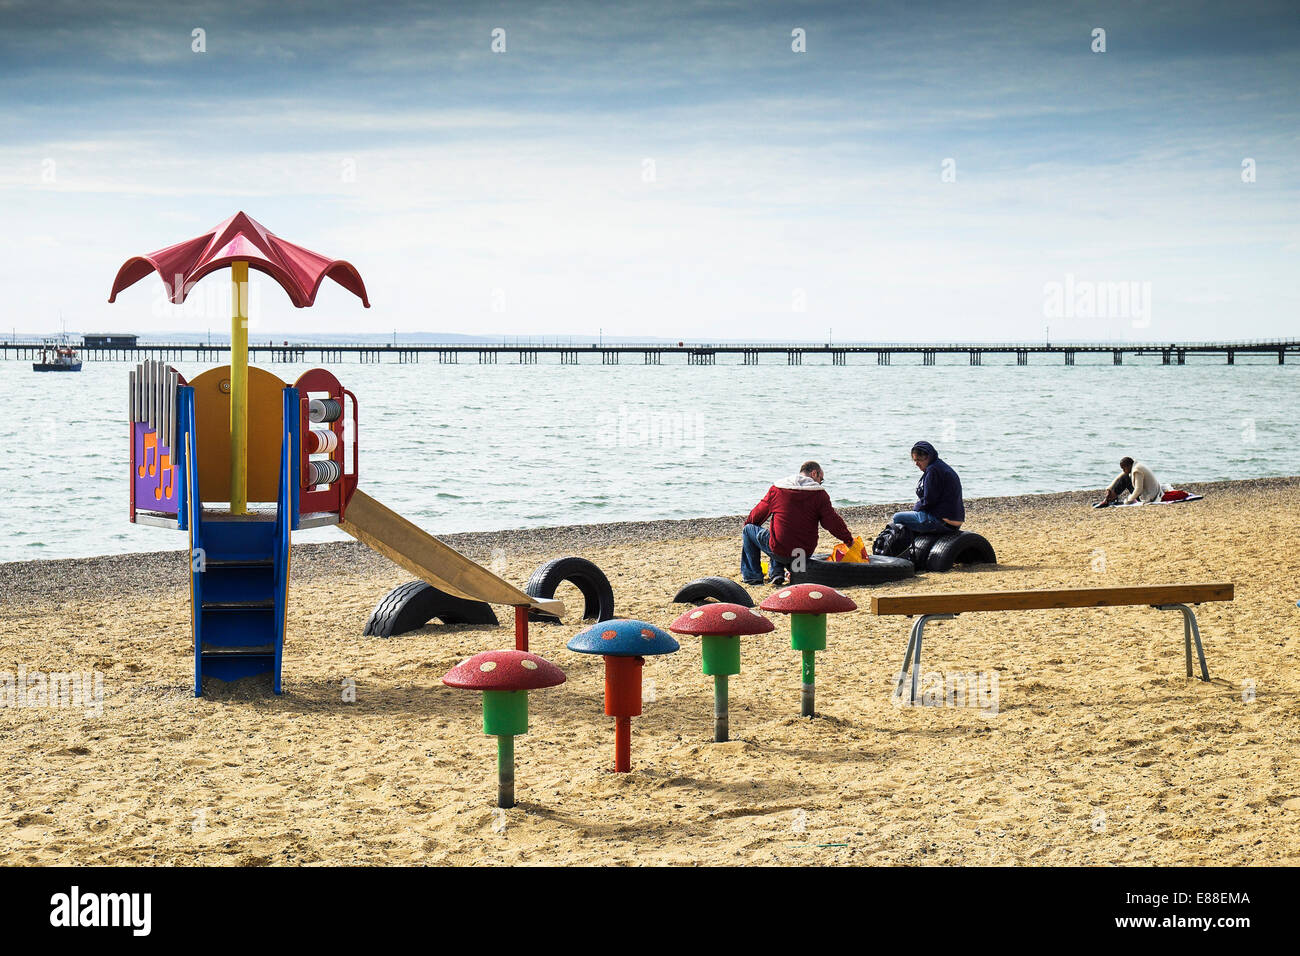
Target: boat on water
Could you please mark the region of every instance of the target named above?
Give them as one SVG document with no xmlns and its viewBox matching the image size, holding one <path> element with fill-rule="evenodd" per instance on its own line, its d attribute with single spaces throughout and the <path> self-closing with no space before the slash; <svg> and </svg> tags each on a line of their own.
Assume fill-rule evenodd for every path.
<svg viewBox="0 0 1300 956">
<path fill-rule="evenodd" d="M 82 363 L 78 351 L 65 341 L 56 343 L 48 343 L 42 348 L 40 360 L 33 363 L 33 370 L 37 372 L 79 372 L 82 368 Z"/>
</svg>

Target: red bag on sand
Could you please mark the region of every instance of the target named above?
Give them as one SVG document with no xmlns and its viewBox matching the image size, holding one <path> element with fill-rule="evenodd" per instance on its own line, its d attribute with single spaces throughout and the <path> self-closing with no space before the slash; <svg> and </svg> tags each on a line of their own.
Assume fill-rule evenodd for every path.
<svg viewBox="0 0 1300 956">
<path fill-rule="evenodd" d="M 1190 495 L 1184 490 L 1175 489 L 1165 492 L 1162 496 L 1161 500 L 1167 502 L 1184 500 Z"/>
</svg>

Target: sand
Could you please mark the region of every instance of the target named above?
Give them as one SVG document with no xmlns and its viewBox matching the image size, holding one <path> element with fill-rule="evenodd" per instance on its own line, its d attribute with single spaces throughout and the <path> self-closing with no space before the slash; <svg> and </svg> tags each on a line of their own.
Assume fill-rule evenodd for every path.
<svg viewBox="0 0 1300 956">
<path fill-rule="evenodd" d="M 603 715 L 601 662 L 563 648 L 581 624 L 533 625 L 532 649 L 566 669 L 568 683 L 533 695 L 530 733 L 516 741 L 518 807 L 496 810 L 494 740 L 481 734 L 478 696 L 442 686 L 440 675 L 472 652 L 513 645 L 507 611 L 498 630 L 437 626 L 388 640 L 360 636 L 371 607 L 408 574 L 355 544 L 296 547 L 281 698 L 255 680 L 220 686 L 194 699 L 185 562 L 178 553 L 0 565 L 0 671 L 103 672 L 103 711 L 45 707 L 0 707 L 0 755 L 7 770 L 0 799 L 0 863 L 9 864 L 904 864 L 1295 864 L 1300 861 L 1300 672 L 1300 478 L 1191 486 L 1208 497 L 1190 504 L 1094 512 L 1081 493 L 971 502 L 968 524 L 996 546 L 1000 565 L 923 576 L 879 589 L 880 594 L 1233 580 L 1237 599 L 1199 609 L 1212 683 L 1185 679 L 1179 617 L 1145 608 L 978 614 L 932 625 L 926 636 L 925 673 L 997 675 L 997 713 L 960 706 L 897 707 L 890 699 L 909 624 L 863 611 L 830 619 L 829 649 L 818 656 L 818 717 L 799 719 L 799 662 L 783 618 L 774 634 L 745 640 L 741 675 L 732 678 L 730 743 L 712 744 L 712 681 L 700 673 L 699 642 L 683 637 L 681 652 L 647 663 L 645 713 L 634 721 L 632 774 L 612 774 L 612 720 Z M 545 557 L 580 552 L 606 569 L 621 615 L 667 624 L 683 609 L 670 603 L 677 586 L 705 573 L 737 576 L 737 517 L 656 525 L 609 525 L 447 538 L 483 561 L 495 556 L 505 577 L 521 584 Z M 889 508 L 846 512 L 855 531 L 872 536 Z"/>
</svg>

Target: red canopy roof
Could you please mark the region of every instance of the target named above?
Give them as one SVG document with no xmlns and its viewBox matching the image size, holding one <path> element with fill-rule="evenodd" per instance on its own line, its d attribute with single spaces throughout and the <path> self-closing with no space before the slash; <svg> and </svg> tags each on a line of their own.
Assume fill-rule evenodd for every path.
<svg viewBox="0 0 1300 956">
<path fill-rule="evenodd" d="M 354 266 L 343 260 L 331 259 L 277 237 L 243 212 L 239 212 L 202 235 L 143 256 L 133 257 L 123 264 L 114 280 L 109 302 L 114 302 L 117 294 L 154 271 L 158 273 L 168 290 L 170 300 L 175 304 L 183 303 L 191 288 L 203 277 L 236 261 L 247 261 L 250 267 L 271 276 L 284 288 L 296 308 L 312 306 L 323 279 L 328 276 L 361 299 L 366 308 L 370 306 L 362 278 Z"/>
</svg>

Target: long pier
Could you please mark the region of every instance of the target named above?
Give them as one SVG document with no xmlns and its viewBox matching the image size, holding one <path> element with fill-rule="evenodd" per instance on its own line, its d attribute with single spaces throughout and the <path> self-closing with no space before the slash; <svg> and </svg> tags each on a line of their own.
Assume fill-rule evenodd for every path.
<svg viewBox="0 0 1300 956">
<path fill-rule="evenodd" d="M 625 358 L 638 364 L 662 366 L 667 358 L 686 365 L 716 365 L 720 355 L 740 359 L 732 364 L 757 365 L 762 361 L 801 366 L 806 356 L 829 356 L 831 365 L 865 364 L 892 365 L 895 358 L 906 357 L 921 365 L 936 365 L 940 356 L 964 356 L 971 366 L 982 365 L 985 357 L 1015 358 L 1016 365 L 1043 364 L 1044 358 L 1074 366 L 1078 356 L 1110 356 L 1111 364 L 1121 365 L 1128 356 L 1159 356 L 1163 365 L 1185 365 L 1189 356 L 1222 358 L 1231 366 L 1239 356 L 1263 357 L 1284 365 L 1287 356 L 1300 357 L 1300 340 L 1280 340 L 1162 343 L 1151 342 L 995 343 L 631 343 L 540 344 L 531 342 L 342 344 L 280 341 L 249 344 L 250 358 L 267 363 L 340 363 L 353 356 L 358 363 L 416 363 L 420 362 L 496 364 L 503 355 L 509 364 L 537 364 L 543 356 L 551 364 L 571 365 L 588 364 L 618 365 Z M 141 342 L 133 346 L 77 346 L 84 361 L 222 361 L 229 353 L 229 345 L 197 342 Z M 0 341 L 0 359 L 21 360 L 37 359 L 44 344 L 38 341 Z"/>
</svg>

